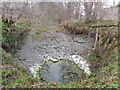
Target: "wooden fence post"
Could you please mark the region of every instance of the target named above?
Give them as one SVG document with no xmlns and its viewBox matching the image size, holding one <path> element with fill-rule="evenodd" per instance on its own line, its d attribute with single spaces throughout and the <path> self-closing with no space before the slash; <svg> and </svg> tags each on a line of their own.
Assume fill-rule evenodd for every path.
<svg viewBox="0 0 120 90">
<path fill-rule="evenodd" d="M 99 30 L 99 47 L 101 44 L 101 27 Z"/>
<path fill-rule="evenodd" d="M 96 33 L 96 34 L 94 46 L 93 50 L 97 49 L 96 48 L 97 43 L 98 39 L 98 34 L 99 30 L 97 26 Z"/>
</svg>

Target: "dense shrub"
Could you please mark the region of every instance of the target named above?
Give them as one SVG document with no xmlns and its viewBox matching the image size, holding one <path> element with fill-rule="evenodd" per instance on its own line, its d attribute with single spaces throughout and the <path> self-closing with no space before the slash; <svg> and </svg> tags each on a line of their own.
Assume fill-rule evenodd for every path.
<svg viewBox="0 0 120 90">
<path fill-rule="evenodd" d="M 29 29 L 30 28 L 25 28 L 25 26 L 24 27 L 22 23 L 22 25 L 18 25 L 12 22 L 13 21 L 9 22 L 11 21 L 8 22 L 7 18 L 5 21 L 4 18 L 2 18 L 1 23 L 0 21 L 2 28 L 2 48 L 6 51 L 8 52 L 9 50 L 10 52 L 16 49 L 20 41 L 23 36 Z M 22 28 L 23 26 L 24 28 Z"/>
</svg>

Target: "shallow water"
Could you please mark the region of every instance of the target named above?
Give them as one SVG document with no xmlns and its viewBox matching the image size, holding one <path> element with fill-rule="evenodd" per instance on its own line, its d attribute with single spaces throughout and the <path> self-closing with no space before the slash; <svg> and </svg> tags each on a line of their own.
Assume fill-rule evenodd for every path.
<svg viewBox="0 0 120 90">
<path fill-rule="evenodd" d="M 40 79 L 41 77 L 42 81 L 49 82 L 67 82 L 75 80 L 79 80 L 83 74 L 83 70 L 82 70 L 78 67 L 76 66 L 78 65 L 76 65 L 71 62 L 67 60 L 61 60 L 57 62 L 55 62 L 49 61 L 43 65 L 43 67 L 40 72 Z"/>
</svg>

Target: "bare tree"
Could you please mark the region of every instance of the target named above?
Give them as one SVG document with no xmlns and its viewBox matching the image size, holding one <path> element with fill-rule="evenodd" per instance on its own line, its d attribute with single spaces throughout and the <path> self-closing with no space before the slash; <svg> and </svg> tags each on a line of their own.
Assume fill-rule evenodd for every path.
<svg viewBox="0 0 120 90">
<path fill-rule="evenodd" d="M 24 3 L 10 2 L 6 2 L 2 3 L 2 18 L 3 22 L 9 26 L 10 25 L 14 23 L 22 16 L 25 11 L 26 7 L 27 7 L 28 3 Z"/>
<path fill-rule="evenodd" d="M 3 27 L 2 30 L 3 39 L 2 43 L 2 47 L 7 51 L 13 51 L 16 47 L 16 46 L 18 43 L 18 37 L 22 34 L 22 30 L 18 32 L 15 28 L 15 27 L 14 23 L 22 16 L 25 11 L 26 7 L 27 7 L 28 3 L 24 3 L 10 2 L 3 2 L 2 5 L 2 23 L 5 24 L 1 27 Z"/>
<path fill-rule="evenodd" d="M 93 2 L 84 2 L 85 15 L 85 19 L 86 23 L 92 22 L 92 12 Z"/>
</svg>

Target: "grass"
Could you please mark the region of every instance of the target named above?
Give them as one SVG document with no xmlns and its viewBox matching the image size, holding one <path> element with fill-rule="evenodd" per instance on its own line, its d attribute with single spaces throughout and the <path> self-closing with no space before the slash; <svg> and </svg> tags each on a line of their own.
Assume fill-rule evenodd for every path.
<svg viewBox="0 0 120 90">
<path fill-rule="evenodd" d="M 15 25 L 18 31 L 23 30 L 30 30 L 31 28 L 31 26 L 26 24 L 20 23 L 16 24 Z"/>
<path fill-rule="evenodd" d="M 60 28 L 56 25 L 54 26 L 41 26 L 36 29 L 36 36 L 38 33 L 38 35 L 42 33 L 42 32 L 46 32 L 50 30 L 60 31 Z"/>
<path fill-rule="evenodd" d="M 60 26 L 55 25 L 53 26 L 40 26 L 40 27 L 36 29 L 36 31 L 35 35 L 32 36 L 33 39 L 40 41 L 45 40 L 43 39 L 47 38 L 47 36 L 43 34 L 40 33 L 46 32 L 50 30 L 58 32 L 61 32 L 60 28 L 58 27 Z"/>
<path fill-rule="evenodd" d="M 45 32 L 49 30 L 49 27 L 47 26 L 41 26 L 36 30 L 36 34 L 42 34 L 40 33 Z"/>
<path fill-rule="evenodd" d="M 86 35 L 80 35 L 80 37 L 84 39 L 88 38 L 88 36 Z"/>
<path fill-rule="evenodd" d="M 32 37 L 35 41 L 36 40 L 40 41 L 46 38 L 47 37 L 43 34 L 40 33 L 45 32 L 46 32 L 50 29 L 49 28 L 48 26 L 42 26 L 38 28 L 37 27 L 35 35 L 32 35 Z"/>
<path fill-rule="evenodd" d="M 101 23 L 103 25 L 117 25 L 119 23 L 117 21 L 111 20 L 102 20 L 98 23 Z"/>
</svg>

